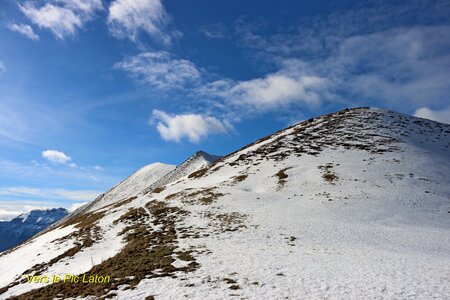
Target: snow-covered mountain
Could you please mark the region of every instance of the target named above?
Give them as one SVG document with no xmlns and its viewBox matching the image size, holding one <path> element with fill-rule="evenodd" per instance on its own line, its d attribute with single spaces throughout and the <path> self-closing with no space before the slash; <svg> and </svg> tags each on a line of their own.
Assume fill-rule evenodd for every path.
<svg viewBox="0 0 450 300">
<path fill-rule="evenodd" d="M 4 251 L 17 245 L 64 217 L 68 214 L 67 210 L 63 208 L 53 208 L 55 209 L 37 210 L 33 210 L 27 213 L 22 214 L 9 221 L 0 221 L 0 252 Z"/>
<path fill-rule="evenodd" d="M 25 299 L 60 297 L 108 297 L 120 299 L 222 299 L 226 298 L 267 299 L 362 299 L 385 298 L 450 299 L 450 125 L 378 109 L 358 108 L 338 112 L 311 119 L 268 136 L 222 158 L 209 159 L 201 152 L 200 159 L 193 157 L 194 165 L 187 161 L 185 167 L 171 167 L 139 185 L 128 184 L 107 193 L 82 210 L 40 235 L 0 257 L 0 299 L 16 296 Z M 57 282 L 27 283 L 25 276 L 31 274 L 46 276 L 72 274 L 87 278 L 110 275 L 110 283 Z"/>
<path fill-rule="evenodd" d="M 129 177 L 115 186 L 107 192 L 99 196 L 93 201 L 80 209 L 77 213 L 82 212 L 92 211 L 130 197 L 137 195 L 141 193 L 145 193 L 153 189 L 164 185 L 179 179 L 197 169 L 207 165 L 215 161 L 221 157 L 219 156 L 211 155 L 202 151 L 198 151 L 190 157 L 184 162 L 178 166 L 161 163 L 156 163 L 150 164 L 140 169 Z"/>
<path fill-rule="evenodd" d="M 137 194 L 150 185 L 171 171 L 176 168 L 176 166 L 162 163 L 152 163 L 140 169 L 129 177 L 115 186 L 107 192 L 98 197 L 84 208 L 83 211 L 92 211 L 111 204 L 118 200 L 128 198 Z"/>
</svg>

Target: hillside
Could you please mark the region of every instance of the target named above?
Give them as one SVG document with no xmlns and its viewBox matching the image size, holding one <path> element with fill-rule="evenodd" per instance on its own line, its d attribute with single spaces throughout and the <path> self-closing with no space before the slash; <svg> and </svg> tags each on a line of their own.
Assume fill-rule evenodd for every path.
<svg viewBox="0 0 450 300">
<path fill-rule="evenodd" d="M 0 257 L 0 299 L 15 296 L 24 299 L 32 298 L 105 296 L 121 299 L 179 299 L 183 298 L 206 299 L 293 299 L 432 298 L 441 299 L 450 298 L 450 135 L 449 125 L 378 109 L 358 108 L 338 112 L 311 119 L 268 136 L 220 159 L 200 152 L 186 161 L 188 166 L 157 168 L 150 179 L 128 184 L 126 180 L 53 228 Z M 63 276 L 69 274 L 111 276 L 111 282 L 102 284 L 82 283 L 26 283 L 26 274 Z"/>
<path fill-rule="evenodd" d="M 0 221 L 0 253 L 21 243 L 64 217 L 68 214 L 67 210 L 63 208 L 58 208 L 56 209 L 35 210 L 22 214 L 9 221 Z"/>
</svg>

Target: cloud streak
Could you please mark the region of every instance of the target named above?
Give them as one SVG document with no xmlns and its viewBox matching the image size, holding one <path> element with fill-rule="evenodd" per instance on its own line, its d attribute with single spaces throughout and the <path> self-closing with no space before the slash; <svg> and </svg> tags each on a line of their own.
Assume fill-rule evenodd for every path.
<svg viewBox="0 0 450 300">
<path fill-rule="evenodd" d="M 35 41 L 39 40 L 39 36 L 36 34 L 31 26 L 27 24 L 19 24 L 13 23 L 8 25 L 8 28 L 13 31 L 21 34 L 30 39 Z"/>
<path fill-rule="evenodd" d="M 230 37 L 230 34 L 228 28 L 222 23 L 217 23 L 213 24 L 207 24 L 199 27 L 198 30 L 209 39 L 225 39 Z"/>
<path fill-rule="evenodd" d="M 22 186 L 18 187 L 6 187 L 0 188 L 0 196 L 17 197 L 28 197 L 45 199 L 52 200 L 59 200 L 82 201 L 91 201 L 95 199 L 101 192 L 96 190 L 71 190 L 63 189 L 41 188 L 27 187 Z"/>
</svg>

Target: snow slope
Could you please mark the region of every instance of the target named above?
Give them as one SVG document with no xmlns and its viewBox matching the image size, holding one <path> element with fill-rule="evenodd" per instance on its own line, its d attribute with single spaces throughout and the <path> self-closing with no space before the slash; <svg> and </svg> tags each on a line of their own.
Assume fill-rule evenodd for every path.
<svg viewBox="0 0 450 300">
<path fill-rule="evenodd" d="M 264 138 L 212 163 L 199 167 L 188 174 L 138 194 L 134 198 L 97 209 L 34 239 L 13 251 L 0 256 L 0 286 L 10 286 L 0 290 L 0 299 L 14 295 L 29 297 L 59 295 L 63 297 L 98 297 L 105 295 L 119 299 L 143 299 L 149 295 L 159 299 L 235 299 L 450 299 L 450 125 L 443 124 L 379 109 L 358 108 L 334 113 L 303 122 Z M 63 273 L 111 275 L 115 279 L 113 284 L 98 289 L 97 285 L 53 284 L 26 284 L 16 279 L 37 271 L 43 274 Z M 75 244 L 78 232 L 88 232 L 95 227 L 100 234 L 85 246 L 59 259 L 51 259 Z M 44 253 L 47 268 L 36 267 L 35 257 L 30 253 Z M 11 262 L 20 254 L 26 258 L 13 268 Z M 100 249 L 115 249 L 105 256 Z M 46 249 L 55 249 L 51 256 Z"/>
<path fill-rule="evenodd" d="M 129 177 L 114 187 L 106 193 L 101 195 L 87 206 L 83 211 L 92 211 L 113 203 L 117 201 L 122 200 L 137 194 L 159 179 L 173 170 L 177 166 L 161 163 L 152 163 L 140 169 Z"/>
</svg>

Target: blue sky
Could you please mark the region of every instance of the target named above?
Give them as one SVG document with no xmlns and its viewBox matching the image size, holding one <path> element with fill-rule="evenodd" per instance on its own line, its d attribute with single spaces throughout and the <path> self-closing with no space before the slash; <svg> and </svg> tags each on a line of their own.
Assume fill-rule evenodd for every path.
<svg viewBox="0 0 450 300">
<path fill-rule="evenodd" d="M 6 219 L 32 208 L 61 206 L 69 208 L 92 199 L 144 165 L 158 161 L 177 165 L 198 149 L 222 156 L 254 140 L 301 120 L 347 107 L 376 106 L 450 123 L 450 3 L 446 1 L 243 1 L 238 4 L 227 1 L 123 0 L 104 1 L 100 0 L 3 0 L 0 5 L 0 219 Z"/>
</svg>

